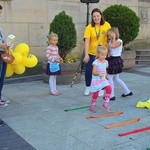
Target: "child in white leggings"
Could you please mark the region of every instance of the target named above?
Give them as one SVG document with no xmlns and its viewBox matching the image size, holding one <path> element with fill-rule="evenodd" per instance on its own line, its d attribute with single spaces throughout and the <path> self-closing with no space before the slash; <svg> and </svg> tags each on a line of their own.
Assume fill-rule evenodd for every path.
<svg viewBox="0 0 150 150">
<path fill-rule="evenodd" d="M 119 40 L 119 32 L 117 28 L 112 28 L 108 30 L 107 34 L 109 41 L 109 57 L 107 58 L 109 65 L 108 69 L 107 67 L 107 73 L 108 71 L 109 78 L 108 80 L 112 88 L 112 91 L 110 100 L 114 100 L 116 99 L 114 93 L 114 79 L 124 90 L 124 94 L 122 94 L 122 97 L 130 96 L 134 94 L 129 90 L 129 89 L 125 83 L 120 79 L 119 75 L 122 71 L 123 67 L 123 61 L 121 57 L 121 54 L 123 46 L 123 42 L 120 38 Z"/>
<path fill-rule="evenodd" d="M 58 63 L 62 62 L 62 58 L 60 56 L 58 52 L 58 45 L 57 47 L 58 39 L 58 35 L 52 32 L 48 37 L 49 46 L 47 48 L 46 53 L 47 63 L 48 61 L 47 65 L 46 74 L 49 75 L 50 75 L 49 80 L 49 84 L 50 90 L 49 94 L 52 95 L 57 96 L 61 94 L 61 92 L 57 91 L 56 86 L 56 76 L 61 74 L 61 71 L 60 64 Z"/>
<path fill-rule="evenodd" d="M 124 81 L 121 80 L 119 76 L 119 74 L 111 75 L 109 73 L 109 79 L 108 80 L 112 88 L 111 96 L 109 97 L 111 97 L 110 100 L 115 100 L 114 89 L 114 79 L 124 90 L 124 94 L 122 94 L 122 97 L 126 97 L 127 96 L 132 95 L 132 93 L 124 82 Z"/>
</svg>

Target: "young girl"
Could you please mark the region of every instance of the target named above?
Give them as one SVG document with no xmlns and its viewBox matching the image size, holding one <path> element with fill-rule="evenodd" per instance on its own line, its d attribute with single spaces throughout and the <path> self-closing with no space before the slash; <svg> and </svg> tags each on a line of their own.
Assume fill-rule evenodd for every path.
<svg viewBox="0 0 150 150">
<path fill-rule="evenodd" d="M 62 93 L 56 90 L 56 76 L 61 74 L 61 70 L 59 64 L 62 60 L 63 59 L 59 56 L 57 44 L 58 42 L 58 35 L 52 32 L 48 37 L 49 46 L 47 47 L 46 56 L 46 57 L 48 61 L 47 70 L 47 74 L 50 75 L 49 80 L 50 92 L 49 94 L 56 96 L 60 95 Z"/>
<path fill-rule="evenodd" d="M 107 59 L 109 64 L 109 68 L 108 66 L 107 71 L 109 75 L 109 82 L 112 88 L 112 91 L 110 100 L 114 100 L 116 99 L 114 95 L 114 79 L 124 90 L 124 94 L 122 94 L 122 97 L 130 96 L 134 94 L 128 89 L 128 88 L 124 82 L 120 79 L 119 75 L 122 71 L 123 67 L 123 61 L 121 57 L 120 58 L 121 54 L 123 45 L 123 41 L 120 39 L 119 38 L 119 33 L 118 28 L 111 28 L 110 30 L 109 28 L 107 35 L 108 35 L 109 43 L 109 53 L 110 57 Z"/>
<path fill-rule="evenodd" d="M 98 96 L 100 90 L 104 89 L 105 91 L 104 101 L 103 106 L 107 111 L 111 111 L 111 108 L 110 110 L 108 103 L 109 105 L 109 101 L 111 92 L 111 87 L 107 79 L 107 75 L 106 68 L 108 67 L 108 63 L 105 59 L 107 55 L 108 51 L 106 48 L 107 47 L 102 46 L 98 46 L 97 51 L 97 57 L 98 57 L 93 63 L 92 77 L 91 88 L 91 92 L 93 93 L 91 101 L 91 105 L 90 109 L 92 112 L 96 112 L 96 103 Z"/>
</svg>

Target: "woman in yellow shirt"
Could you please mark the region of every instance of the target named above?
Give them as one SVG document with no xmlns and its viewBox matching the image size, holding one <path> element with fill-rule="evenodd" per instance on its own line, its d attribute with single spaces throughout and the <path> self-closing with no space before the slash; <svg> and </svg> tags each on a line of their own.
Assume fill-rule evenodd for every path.
<svg viewBox="0 0 150 150">
<path fill-rule="evenodd" d="M 92 76 L 92 64 L 95 59 L 97 46 L 100 45 L 107 47 L 108 43 L 107 38 L 107 32 L 111 27 L 109 23 L 105 21 L 105 20 L 101 11 L 97 8 L 96 8 L 92 10 L 91 15 L 92 20 L 90 24 L 86 27 L 84 34 L 85 46 L 84 44 L 85 53 L 84 62 L 86 63 L 85 72 L 86 89 L 85 90 L 84 95 L 89 95 L 90 92 L 90 88 Z"/>
</svg>

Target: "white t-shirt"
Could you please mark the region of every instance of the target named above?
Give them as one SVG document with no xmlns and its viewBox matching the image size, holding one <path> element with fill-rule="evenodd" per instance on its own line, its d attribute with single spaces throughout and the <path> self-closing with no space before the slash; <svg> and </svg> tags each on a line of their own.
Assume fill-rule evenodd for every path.
<svg viewBox="0 0 150 150">
<path fill-rule="evenodd" d="M 115 57 L 120 56 L 121 56 L 121 54 L 123 46 L 123 41 L 121 39 L 117 39 L 116 42 L 120 41 L 121 43 L 121 45 L 120 46 L 116 48 L 112 48 L 112 45 L 111 40 L 109 43 L 110 55 Z"/>
</svg>

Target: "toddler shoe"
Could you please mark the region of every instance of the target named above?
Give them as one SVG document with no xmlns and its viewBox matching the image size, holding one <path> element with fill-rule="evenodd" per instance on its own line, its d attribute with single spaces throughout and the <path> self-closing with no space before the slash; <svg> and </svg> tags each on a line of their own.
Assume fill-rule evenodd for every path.
<svg viewBox="0 0 150 150">
<path fill-rule="evenodd" d="M 57 95 L 61 95 L 63 93 L 59 91 L 54 91 L 57 93 L 59 94 Z"/>
<path fill-rule="evenodd" d="M 96 113 L 96 104 L 92 102 L 90 107 L 90 111 L 94 113 Z"/>
<path fill-rule="evenodd" d="M 111 112 L 111 109 L 108 105 L 108 103 L 104 102 L 103 107 L 105 109 L 109 112 Z"/>
<path fill-rule="evenodd" d="M 57 96 L 61 94 L 58 94 L 58 93 L 54 91 L 55 92 L 49 92 L 50 95 Z"/>
</svg>

